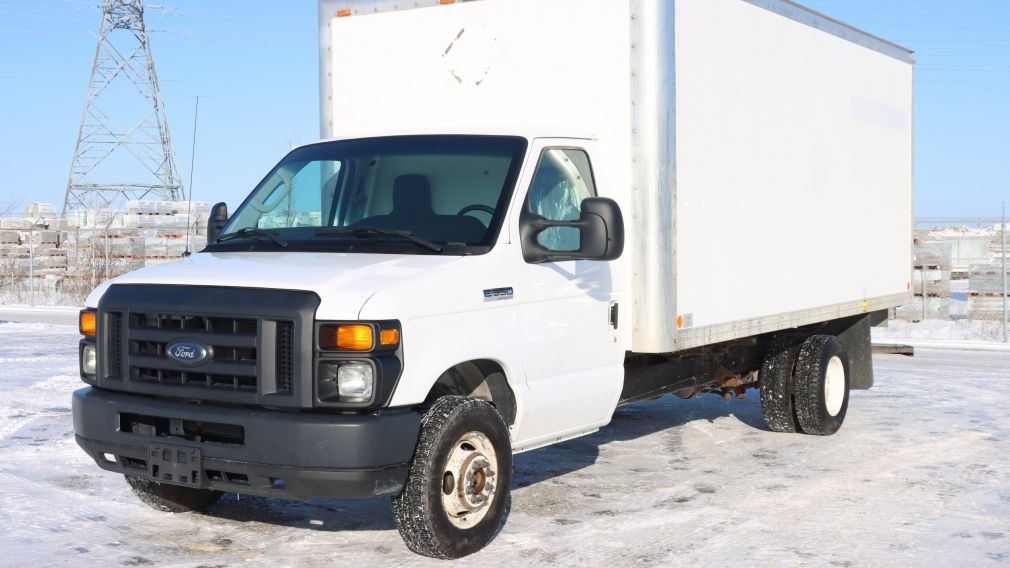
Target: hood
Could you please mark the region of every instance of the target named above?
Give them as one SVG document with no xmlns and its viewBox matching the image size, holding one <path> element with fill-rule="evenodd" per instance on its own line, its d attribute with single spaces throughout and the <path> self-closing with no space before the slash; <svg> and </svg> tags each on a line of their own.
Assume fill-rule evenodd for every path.
<svg viewBox="0 0 1010 568">
<path fill-rule="evenodd" d="M 101 297 L 110 285 L 153 284 L 190 286 L 215 286 L 314 291 L 323 301 L 319 310 L 334 319 L 357 319 L 364 303 L 382 287 L 436 271 L 459 261 L 463 257 L 423 255 L 391 255 L 344 253 L 278 252 L 228 252 L 224 253 L 198 253 L 188 257 L 138 270 L 105 282 L 93 291 L 85 303 L 89 307 L 96 307 Z"/>
</svg>

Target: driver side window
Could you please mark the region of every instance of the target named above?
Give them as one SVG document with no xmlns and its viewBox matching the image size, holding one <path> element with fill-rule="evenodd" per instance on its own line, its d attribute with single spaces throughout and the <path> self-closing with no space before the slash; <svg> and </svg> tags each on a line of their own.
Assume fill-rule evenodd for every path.
<svg viewBox="0 0 1010 568">
<path fill-rule="evenodd" d="M 551 148 L 543 151 L 531 184 L 527 198 L 527 205 L 532 212 L 553 221 L 578 221 L 581 214 L 581 204 L 584 199 L 596 196 L 596 190 L 588 154 L 584 150 L 569 148 Z M 569 227 L 552 227 L 540 233 L 537 238 L 539 244 L 552 251 L 561 252 L 572 252 L 580 249 L 580 233 L 578 229 Z"/>
</svg>

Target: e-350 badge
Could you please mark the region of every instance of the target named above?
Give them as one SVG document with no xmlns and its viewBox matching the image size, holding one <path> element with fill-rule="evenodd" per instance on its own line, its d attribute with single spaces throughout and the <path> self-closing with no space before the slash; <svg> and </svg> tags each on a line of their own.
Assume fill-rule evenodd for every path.
<svg viewBox="0 0 1010 568">
<path fill-rule="evenodd" d="M 504 300 L 509 300 L 514 298 L 514 291 L 512 287 L 507 287 L 505 288 L 485 289 L 483 292 L 485 302 Z"/>
</svg>

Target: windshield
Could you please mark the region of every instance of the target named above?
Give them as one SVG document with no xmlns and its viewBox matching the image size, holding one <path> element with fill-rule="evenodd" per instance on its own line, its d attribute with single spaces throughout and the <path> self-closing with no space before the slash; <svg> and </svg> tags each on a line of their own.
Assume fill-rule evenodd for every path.
<svg viewBox="0 0 1010 568">
<path fill-rule="evenodd" d="M 210 249 L 215 250 L 293 249 L 373 252 L 469 254 L 489 250 L 498 235 L 526 149 L 524 138 L 486 136 L 407 136 L 328 142 L 295 149 L 267 176 L 237 210 Z"/>
</svg>

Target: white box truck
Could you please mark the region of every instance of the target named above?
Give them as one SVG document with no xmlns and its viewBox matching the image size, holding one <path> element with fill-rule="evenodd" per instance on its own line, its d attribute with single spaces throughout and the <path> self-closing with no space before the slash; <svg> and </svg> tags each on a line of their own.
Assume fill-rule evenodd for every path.
<svg viewBox="0 0 1010 568">
<path fill-rule="evenodd" d="M 493 538 L 509 508 L 512 454 L 593 432 L 609 423 L 617 406 L 671 393 L 685 398 L 712 391 L 728 396 L 757 388 L 769 429 L 827 436 L 839 428 L 847 412 L 849 391 L 873 385 L 869 328 L 911 297 L 913 58 L 910 51 L 785 0 L 324 0 L 320 1 L 322 141 L 295 149 L 272 169 L 231 216 L 220 203 L 210 217 L 206 250 L 123 276 L 95 289 L 81 315 L 81 375 L 88 386 L 73 395 L 77 442 L 106 470 L 123 474 L 144 501 L 164 511 L 204 510 L 225 491 L 299 499 L 391 496 L 397 526 L 412 551 L 452 559 L 480 550 Z"/>
</svg>

